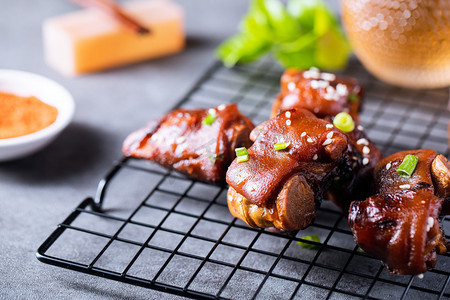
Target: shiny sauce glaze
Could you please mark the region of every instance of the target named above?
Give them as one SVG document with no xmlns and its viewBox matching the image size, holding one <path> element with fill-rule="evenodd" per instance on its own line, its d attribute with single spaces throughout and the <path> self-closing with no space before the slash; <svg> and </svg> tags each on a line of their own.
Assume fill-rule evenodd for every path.
<svg viewBox="0 0 450 300">
<path fill-rule="evenodd" d="M 301 71 L 294 69 L 289 69 L 285 71 L 281 78 L 281 91 L 273 105 L 271 115 L 274 116 L 282 111 L 293 108 L 303 108 L 313 112 L 316 116 L 321 117 L 334 116 L 340 112 L 344 111 L 349 113 L 354 119 L 358 119 L 358 114 L 361 107 L 361 101 L 363 97 L 363 90 L 361 85 L 353 78 L 338 78 L 335 74 L 322 72 L 313 68 L 309 70 Z"/>
<path fill-rule="evenodd" d="M 435 195 L 436 190 L 433 181 L 436 173 L 431 167 L 437 155 L 436 151 L 427 149 L 421 150 L 412 150 L 396 153 L 383 159 L 377 164 L 375 176 L 377 194 L 364 201 L 356 201 L 351 204 L 349 215 L 349 222 L 357 244 L 365 251 L 382 260 L 391 272 L 405 274 L 420 274 L 436 266 L 437 253 L 445 253 L 450 249 L 450 245 L 446 242 L 444 233 L 439 224 L 439 216 L 444 199 Z M 404 178 L 396 172 L 404 157 L 409 154 L 417 156 L 419 160 L 410 178 Z"/>
<path fill-rule="evenodd" d="M 234 149 L 241 146 L 249 147 L 251 143 L 248 137 L 254 126 L 250 120 L 239 112 L 236 105 L 223 105 L 210 109 L 181 109 L 175 110 L 160 118 L 149 123 L 144 127 L 128 136 L 123 145 L 123 153 L 127 156 L 152 160 L 166 167 L 171 168 L 203 181 L 224 183 L 227 168 L 235 156 Z M 208 115 L 215 115 L 215 119 L 209 124 L 203 123 Z"/>
<path fill-rule="evenodd" d="M 323 193 L 329 183 L 329 178 L 334 175 L 339 164 L 343 157 L 343 153 L 347 147 L 347 136 L 332 125 L 329 121 L 317 118 L 311 112 L 301 109 L 293 109 L 282 113 L 265 123 L 264 127 L 258 131 L 257 137 L 253 145 L 248 150 L 250 160 L 240 163 L 234 160 L 227 173 L 227 181 L 230 186 L 252 203 L 258 206 L 270 207 L 279 190 L 286 180 L 296 174 L 301 174 L 316 193 L 316 201 L 320 201 Z M 283 143 L 290 143 L 286 149 L 278 151 L 274 150 L 274 144 Z"/>
</svg>

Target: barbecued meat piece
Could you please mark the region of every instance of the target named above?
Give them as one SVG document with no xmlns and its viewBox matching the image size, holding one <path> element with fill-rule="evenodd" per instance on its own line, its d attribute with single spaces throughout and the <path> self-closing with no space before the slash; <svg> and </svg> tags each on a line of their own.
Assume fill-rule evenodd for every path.
<svg viewBox="0 0 450 300">
<path fill-rule="evenodd" d="M 450 170 L 435 166 L 443 163 L 448 165 L 448 161 L 433 150 L 424 149 L 399 152 L 383 159 L 376 165 L 376 190 L 377 194 L 363 201 L 352 203 L 349 214 L 349 222 L 357 244 L 365 251 L 382 260 L 387 266 L 390 272 L 404 274 L 420 274 L 434 267 L 436 263 L 437 253 L 444 253 L 450 250 L 450 245 L 446 242 L 444 233 L 439 224 L 438 218 L 444 201 L 441 182 L 450 175 Z M 418 162 L 411 177 L 406 179 L 398 174 L 397 169 L 407 154 L 418 157 Z"/>
<path fill-rule="evenodd" d="M 227 181 L 231 187 L 228 193 L 228 205 L 233 215 L 243 220 L 253 227 L 274 227 L 286 230 L 295 230 L 305 228 L 312 220 L 325 192 L 334 178 L 343 159 L 343 154 L 347 146 L 347 136 L 332 125 L 329 121 L 317 118 L 309 111 L 302 109 L 293 109 L 282 113 L 257 128 L 251 135 L 255 142 L 248 150 L 249 160 L 244 162 L 239 162 L 235 159 L 228 170 L 227 175 Z M 286 149 L 276 151 L 274 145 L 285 142 Z"/>
<path fill-rule="evenodd" d="M 335 74 L 322 72 L 314 68 L 304 71 L 300 71 L 293 69 L 289 69 L 285 71 L 281 78 L 281 91 L 273 104 L 271 116 L 275 116 L 282 111 L 293 108 L 303 108 L 312 112 L 319 117 L 325 117 L 334 116 L 340 112 L 344 111 L 350 114 L 356 120 L 358 120 L 358 114 L 361 107 L 361 103 L 363 96 L 363 90 L 360 84 L 354 78 L 338 78 Z"/>
<path fill-rule="evenodd" d="M 331 73 L 325 73 L 313 68 L 306 71 L 300 71 L 292 69 L 286 70 L 281 79 L 281 90 L 272 107 L 272 116 L 285 110 L 295 108 L 303 108 L 313 112 L 316 116 L 333 121 L 335 115 L 341 112 L 348 112 L 352 117 L 355 123 L 355 129 L 347 134 L 349 146 L 345 154 L 345 159 L 331 187 L 327 192 L 326 197 L 340 207 L 344 212 L 348 212 L 351 201 L 364 199 L 373 193 L 373 169 L 382 155 L 374 143 L 367 137 L 359 123 L 359 116 L 363 95 L 363 90 L 360 84 L 353 78 L 342 79 Z"/>
<path fill-rule="evenodd" d="M 147 126 L 129 135 L 123 145 L 123 152 L 125 156 L 148 159 L 156 162 L 165 167 L 182 172 L 202 181 L 220 183 L 224 183 L 227 169 L 235 156 L 234 148 L 244 146 L 248 148 L 251 144 L 249 135 L 254 126 L 250 120 L 239 112 L 236 105 L 222 105 L 211 109 L 196 109 L 192 110 L 178 109 L 156 120 L 151 121 Z"/>
<path fill-rule="evenodd" d="M 354 130 L 348 133 L 348 147 L 344 154 L 345 158 L 339 170 L 339 174 L 335 177 L 333 183 L 327 192 L 326 197 L 339 207 L 341 208 L 343 212 L 347 213 L 351 202 L 357 200 L 362 200 L 374 194 L 374 169 L 379 160 L 382 158 L 382 154 L 373 142 L 366 135 L 361 126 L 356 126 Z"/>
<path fill-rule="evenodd" d="M 303 175 L 295 174 L 286 181 L 277 196 L 274 203 L 274 209 L 266 206 L 259 206 L 251 202 L 230 186 L 227 197 L 228 201 L 228 206 L 232 215 L 243 220 L 249 225 L 256 228 L 274 227 L 287 230 L 292 230 L 304 228 L 310 224 L 315 217 L 316 203 L 314 193 Z"/>
<path fill-rule="evenodd" d="M 435 253 L 445 253 L 449 247 L 445 240 L 445 236 L 439 225 L 438 216 L 443 199 L 437 197 L 427 189 L 421 189 L 416 191 L 408 190 L 392 194 L 378 194 L 364 201 L 352 203 L 350 214 L 350 223 L 358 245 L 365 251 L 382 260 L 387 266 L 390 272 L 403 274 L 420 274 L 435 267 L 437 258 Z"/>
<path fill-rule="evenodd" d="M 438 155 L 433 161 L 431 168 L 432 173 L 432 177 L 435 189 L 435 194 L 439 197 L 444 199 L 443 207 L 442 205 L 441 215 L 450 215 L 450 162 L 442 155 Z"/>
</svg>

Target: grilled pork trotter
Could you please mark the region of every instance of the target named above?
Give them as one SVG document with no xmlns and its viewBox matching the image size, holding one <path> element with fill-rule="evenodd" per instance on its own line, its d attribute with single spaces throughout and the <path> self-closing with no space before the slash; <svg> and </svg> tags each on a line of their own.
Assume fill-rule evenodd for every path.
<svg viewBox="0 0 450 300">
<path fill-rule="evenodd" d="M 344 111 L 350 114 L 356 121 L 358 118 L 358 114 L 360 110 L 363 97 L 363 90 L 361 85 L 353 78 L 340 78 L 334 74 L 322 72 L 315 68 L 309 70 L 301 71 L 294 69 L 287 69 L 281 77 L 281 90 L 272 107 L 271 117 L 272 117 L 285 110 L 293 108 L 303 108 L 312 112 L 317 116 L 322 118 L 336 115 L 340 112 Z"/>
<path fill-rule="evenodd" d="M 380 259 L 386 264 L 389 271 L 402 274 L 420 274 L 436 266 L 437 254 L 446 252 L 450 250 L 450 245 L 445 239 L 445 234 L 440 226 L 438 216 L 445 211 L 440 210 L 446 200 L 442 196 L 448 194 L 448 180 L 450 173 L 447 160 L 433 150 L 425 149 L 421 150 L 412 150 L 396 153 L 381 160 L 375 168 L 376 190 L 377 194 L 363 201 L 352 202 L 349 214 L 349 221 L 356 243 L 365 251 Z M 417 161 L 416 166 L 412 161 Z"/>
<path fill-rule="evenodd" d="M 313 112 L 317 117 L 329 119 L 332 123 L 337 114 L 343 112 L 349 113 L 355 124 L 355 128 L 347 133 L 349 145 L 346 151 L 344 161 L 332 185 L 328 191 L 326 197 L 347 213 L 351 202 L 355 200 L 362 200 L 373 194 L 373 169 L 382 156 L 375 144 L 368 138 L 359 122 L 359 114 L 363 101 L 363 87 L 353 78 L 343 78 L 331 73 L 321 72 L 317 69 L 313 68 L 309 70 L 301 71 L 293 69 L 287 69 L 281 78 L 281 90 L 272 107 L 273 116 L 283 111 L 294 108 L 303 108 Z"/>
<path fill-rule="evenodd" d="M 346 135 L 335 127 L 327 120 L 317 118 L 313 113 L 303 109 L 293 109 L 282 113 L 260 126 L 251 135 L 255 141 L 245 154 L 245 159 L 236 158 L 230 166 L 227 173 L 227 181 L 230 186 L 228 193 L 228 203 L 230 211 L 234 216 L 243 220 L 252 227 L 274 227 L 286 230 L 295 230 L 304 228 L 309 225 L 314 218 L 316 210 L 319 206 L 324 193 L 331 184 L 343 159 L 343 154 L 348 145 Z"/>
<path fill-rule="evenodd" d="M 248 136 L 254 127 L 253 123 L 238 111 L 237 105 L 232 105 L 223 105 L 209 109 L 178 109 L 156 120 L 151 121 L 144 127 L 129 135 L 123 145 L 123 152 L 125 156 L 147 159 L 158 163 L 167 168 L 174 169 L 202 181 L 217 183 L 225 183 L 225 177 L 227 169 L 235 156 L 234 149 L 241 146 L 248 147 L 252 144 Z"/>
</svg>

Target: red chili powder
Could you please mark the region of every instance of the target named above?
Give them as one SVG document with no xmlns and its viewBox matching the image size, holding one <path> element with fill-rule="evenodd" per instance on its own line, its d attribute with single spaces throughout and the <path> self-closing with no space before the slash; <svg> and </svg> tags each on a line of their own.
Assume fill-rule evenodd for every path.
<svg viewBox="0 0 450 300">
<path fill-rule="evenodd" d="M 23 97 L 12 94 L 4 93 L 0 92 L 0 139 L 4 139 L 22 136 L 38 131 L 46 127 L 55 122 L 58 112 L 56 108 L 41 101 L 35 97 Z"/>
</svg>

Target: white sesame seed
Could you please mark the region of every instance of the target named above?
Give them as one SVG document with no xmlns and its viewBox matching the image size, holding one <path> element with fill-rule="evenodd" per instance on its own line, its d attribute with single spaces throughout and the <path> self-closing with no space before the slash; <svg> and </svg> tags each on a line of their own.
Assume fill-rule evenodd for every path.
<svg viewBox="0 0 450 300">
<path fill-rule="evenodd" d="M 358 130 L 363 131 L 364 129 L 364 127 L 360 125 L 358 125 L 357 128 Z"/>
<path fill-rule="evenodd" d="M 331 139 L 333 136 L 333 132 L 329 132 L 326 137 L 328 138 L 326 139 Z"/>
<path fill-rule="evenodd" d="M 319 87 L 322 88 L 327 88 L 329 86 L 329 82 L 327 81 L 326 81 L 323 80 L 319 81 Z"/>
<path fill-rule="evenodd" d="M 323 98 L 326 100 L 335 100 L 332 94 L 327 93 L 323 95 Z"/>
<path fill-rule="evenodd" d="M 367 139 L 363 138 L 362 138 L 358 140 L 357 139 L 357 144 L 360 145 L 365 145 L 365 146 L 369 145 L 369 141 Z"/>
<path fill-rule="evenodd" d="M 186 138 L 182 136 L 180 137 L 179 137 L 174 141 L 178 144 L 180 144 L 185 142 L 186 140 Z"/>
<path fill-rule="evenodd" d="M 427 231 L 428 233 L 433 226 L 434 224 L 434 218 L 432 217 L 428 217 L 427 222 Z"/>
<path fill-rule="evenodd" d="M 326 92 L 331 95 L 335 92 L 335 90 L 332 86 L 328 86 L 326 89 Z"/>
<path fill-rule="evenodd" d="M 310 83 L 311 87 L 314 89 L 320 88 L 319 87 L 319 81 L 315 80 L 312 80 Z"/>
<path fill-rule="evenodd" d="M 219 111 L 223 111 L 221 110 L 225 109 L 226 105 L 224 104 L 219 105 L 217 108 Z"/>
<path fill-rule="evenodd" d="M 303 77 L 306 79 L 318 79 L 320 76 L 320 71 L 319 73 L 318 69 L 310 69 L 309 71 L 305 71 L 303 74 Z"/>
<path fill-rule="evenodd" d="M 286 120 L 286 125 L 289 126 L 291 125 L 291 120 L 287 119 L 289 120 Z"/>
<path fill-rule="evenodd" d="M 317 72 L 320 73 L 320 70 L 318 68 L 314 67 L 310 67 L 309 71 Z"/>
<path fill-rule="evenodd" d="M 298 95 L 297 95 L 293 93 L 290 93 L 286 95 L 283 99 L 283 101 L 287 101 L 285 102 L 290 103 L 297 101 L 298 101 Z"/>
<path fill-rule="evenodd" d="M 306 136 L 306 132 L 302 132 L 301 137 L 302 137 Z"/>
<path fill-rule="evenodd" d="M 308 137 L 307 140 L 308 143 L 313 143 L 313 139 L 310 137 Z"/>
<path fill-rule="evenodd" d="M 288 90 L 290 91 L 294 91 L 296 87 L 296 84 L 293 82 L 289 82 L 287 86 Z"/>
<path fill-rule="evenodd" d="M 326 127 L 328 129 L 332 129 L 334 126 L 331 124 L 327 124 Z"/>
<path fill-rule="evenodd" d="M 363 165 L 367 165 L 369 163 L 369 159 L 367 157 L 363 159 L 362 162 Z"/>
<path fill-rule="evenodd" d="M 314 161 L 318 159 L 318 155 L 316 154 L 315 154 L 312 159 L 314 160 Z"/>
<path fill-rule="evenodd" d="M 348 89 L 346 85 L 339 83 L 338 85 L 337 83 L 336 90 L 338 95 L 341 96 L 347 96 L 348 94 Z"/>
<path fill-rule="evenodd" d="M 312 78 L 312 74 L 308 71 L 306 71 L 303 73 L 303 77 L 306 79 L 308 79 Z"/>
<path fill-rule="evenodd" d="M 389 170 L 391 167 L 391 163 L 390 162 L 386 164 L 386 170 Z"/>
<path fill-rule="evenodd" d="M 365 154 L 369 154 L 370 152 L 370 148 L 366 146 L 364 146 L 362 151 L 364 155 Z"/>
<path fill-rule="evenodd" d="M 321 79 L 329 81 L 333 81 L 337 78 L 336 77 L 334 74 L 330 73 L 322 73 L 320 77 L 321 77 Z"/>
<path fill-rule="evenodd" d="M 163 135 L 159 134 L 153 134 L 151 138 L 151 140 L 152 140 L 157 143 L 163 143 L 165 139 Z"/>
<path fill-rule="evenodd" d="M 286 118 L 290 118 L 291 117 L 291 113 L 292 112 L 289 111 L 285 112 L 285 114 Z"/>
<path fill-rule="evenodd" d="M 339 95 L 333 86 L 327 86 L 326 88 L 326 92 L 323 96 L 323 98 L 327 100 L 331 100 L 338 101 L 340 96 Z"/>
<path fill-rule="evenodd" d="M 330 144 L 334 141 L 332 139 L 328 138 L 323 142 L 323 144 L 321 145 L 325 146 Z"/>
<path fill-rule="evenodd" d="M 425 201 L 423 200 L 420 202 L 423 204 L 425 204 Z"/>
<path fill-rule="evenodd" d="M 405 185 L 400 185 L 399 188 L 402 189 L 409 189 L 412 187 L 408 184 L 403 184 Z"/>
<path fill-rule="evenodd" d="M 216 110 L 214 108 L 210 108 L 208 111 L 209 114 L 216 114 Z"/>
<path fill-rule="evenodd" d="M 416 276 L 420 279 L 423 279 L 424 277 L 424 275 L 422 274 L 420 274 Z"/>
</svg>

